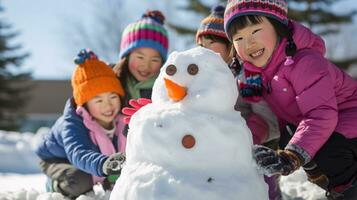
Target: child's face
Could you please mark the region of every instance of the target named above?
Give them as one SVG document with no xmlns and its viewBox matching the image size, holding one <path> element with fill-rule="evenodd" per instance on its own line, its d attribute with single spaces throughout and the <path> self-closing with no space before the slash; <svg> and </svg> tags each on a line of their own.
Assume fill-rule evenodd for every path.
<svg viewBox="0 0 357 200">
<path fill-rule="evenodd" d="M 278 37 L 276 32 L 273 26 L 266 17 L 262 17 L 262 22 L 258 24 L 251 24 L 235 33 L 232 38 L 234 47 L 236 50 L 238 55 L 243 61 L 247 61 L 258 67 L 264 67 L 267 63 L 271 57 L 276 46 L 278 41 Z"/>
<path fill-rule="evenodd" d="M 121 107 L 121 102 L 118 94 L 111 92 L 106 92 L 98 95 L 93 98 L 87 102 L 87 108 L 89 112 L 96 121 L 103 127 L 107 129 L 109 129 L 113 128 L 113 121 L 114 119 L 117 115 Z"/>
<path fill-rule="evenodd" d="M 158 74 L 160 69 L 162 65 L 162 59 L 158 51 L 155 50 L 151 48 L 139 48 L 132 51 L 129 57 L 129 72 L 139 81 L 144 81 Z"/>
<path fill-rule="evenodd" d="M 226 45 L 226 44 L 216 41 L 214 41 L 211 39 L 206 38 L 201 36 L 198 40 L 198 45 L 199 45 L 220 54 L 224 61 L 227 63 L 230 61 L 230 54 L 229 50 Z"/>
</svg>

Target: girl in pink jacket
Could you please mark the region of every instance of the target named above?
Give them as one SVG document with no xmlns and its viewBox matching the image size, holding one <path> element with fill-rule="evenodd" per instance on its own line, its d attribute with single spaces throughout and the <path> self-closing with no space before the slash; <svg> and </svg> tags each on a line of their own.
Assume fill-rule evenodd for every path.
<svg viewBox="0 0 357 200">
<path fill-rule="evenodd" d="M 225 6 L 221 5 L 213 6 L 209 15 L 202 20 L 196 34 L 196 44 L 216 52 L 219 53 L 223 60 L 227 63 L 227 67 L 231 69 L 236 78 L 241 71 L 241 67 L 236 65 L 231 65 L 232 61 L 232 57 L 231 53 L 232 49 L 232 44 L 228 39 L 224 29 L 224 16 Z M 279 127 L 276 117 L 272 112 L 264 101 L 254 104 L 245 102 L 243 102 L 240 97 L 236 102 L 235 109 L 240 111 L 252 133 L 253 141 L 254 144 L 261 144 L 276 149 L 278 145 Z M 271 177 L 264 176 L 265 180 L 269 187 L 269 200 L 276 200 L 281 199 L 281 192 L 279 186 L 279 174 Z"/>
<path fill-rule="evenodd" d="M 282 150 L 275 151 L 263 146 L 254 146 L 254 155 L 258 164 L 267 175 L 279 174 L 288 175 L 303 165 L 309 180 L 326 190 L 326 196 L 333 200 L 342 196 L 346 199 L 352 199 L 357 193 L 357 82 L 330 62 L 324 57 L 325 47 L 323 40 L 302 25 L 287 18 L 287 2 L 283 0 L 268 1 L 228 0 L 224 18 L 225 30 L 229 38 L 233 43 L 238 59 L 242 65 L 244 72 L 240 79 L 240 94 L 246 102 L 256 102 L 265 101 L 281 122 L 286 122 L 298 128 L 290 136 L 287 131 L 280 137 L 289 138 L 287 143 Z"/>
</svg>

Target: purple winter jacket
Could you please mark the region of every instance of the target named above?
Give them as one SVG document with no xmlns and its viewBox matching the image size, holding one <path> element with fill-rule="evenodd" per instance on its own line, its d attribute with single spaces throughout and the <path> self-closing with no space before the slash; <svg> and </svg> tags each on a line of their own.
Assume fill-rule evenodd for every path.
<svg viewBox="0 0 357 200">
<path fill-rule="evenodd" d="M 277 117 L 282 120 L 293 124 L 298 127 L 287 147 L 296 146 L 304 151 L 308 159 L 313 158 L 317 152 L 328 139 L 334 131 L 338 132 L 348 138 L 357 138 L 357 81 L 353 79 L 325 58 L 324 59 L 325 49 L 324 41 L 305 27 L 298 23 L 294 22 L 294 27 L 293 38 L 298 48 L 297 52 L 293 58 L 294 63 L 290 65 L 285 65 L 286 56 L 285 52 L 286 40 L 284 38 L 274 52 L 271 59 L 263 69 L 246 62 L 242 66 L 247 70 L 261 73 L 264 87 L 271 88 L 270 92 L 264 89 L 263 97 Z"/>
</svg>

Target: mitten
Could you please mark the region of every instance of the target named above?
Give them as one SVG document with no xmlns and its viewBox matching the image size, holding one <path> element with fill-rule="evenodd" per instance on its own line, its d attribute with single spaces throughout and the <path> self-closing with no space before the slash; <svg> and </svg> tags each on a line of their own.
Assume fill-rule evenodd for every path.
<svg viewBox="0 0 357 200">
<path fill-rule="evenodd" d="M 281 150 L 275 151 L 267 147 L 260 145 L 255 145 L 253 148 L 253 156 L 257 162 L 258 166 L 262 170 L 264 174 L 269 176 L 277 174 L 285 175 L 289 175 L 290 174 L 300 167 L 303 162 L 302 157 L 297 153 L 293 151 L 289 150 Z"/>
<path fill-rule="evenodd" d="M 115 175 L 119 176 L 121 172 L 122 166 L 123 165 L 125 161 L 125 157 L 124 153 L 120 152 L 119 152 L 111 155 L 107 158 L 102 167 L 103 173 L 108 176 Z"/>
<path fill-rule="evenodd" d="M 124 120 L 124 123 L 129 124 L 130 120 L 132 115 L 136 112 L 142 107 L 152 102 L 150 99 L 142 98 L 138 98 L 140 99 L 133 99 L 129 100 L 129 104 L 133 107 L 125 107 L 122 109 L 122 113 L 125 115 L 126 115 L 123 120 Z"/>
</svg>

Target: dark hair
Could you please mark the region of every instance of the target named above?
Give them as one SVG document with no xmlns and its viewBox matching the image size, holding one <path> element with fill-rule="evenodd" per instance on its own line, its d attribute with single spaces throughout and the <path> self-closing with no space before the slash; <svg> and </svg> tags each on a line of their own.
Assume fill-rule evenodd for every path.
<svg viewBox="0 0 357 200">
<path fill-rule="evenodd" d="M 274 19 L 269 17 L 266 17 L 268 20 L 272 25 L 280 41 L 284 38 L 287 38 L 287 44 L 285 48 L 285 52 L 287 56 L 294 56 L 297 50 L 297 48 L 293 40 L 292 34 L 293 32 L 292 25 L 291 27 L 290 21 L 288 26 L 283 24 L 277 20 Z M 233 20 L 230 26 L 227 31 L 228 35 L 229 38 L 232 39 L 232 35 L 236 33 L 239 29 L 242 29 L 252 24 L 258 24 L 262 22 L 262 17 L 264 16 L 254 15 L 248 15 L 240 17 L 239 17 Z"/>
<path fill-rule="evenodd" d="M 118 78 L 122 85 L 125 91 L 126 90 L 127 90 L 127 77 L 130 75 L 129 70 L 129 62 L 128 64 L 129 58 L 130 53 L 129 55 L 125 56 L 126 57 L 125 62 L 121 65 L 119 65 L 121 70 L 121 72 Z M 127 106 L 129 105 L 128 101 L 129 101 L 128 97 L 128 93 L 126 92 L 125 92 L 125 96 L 120 98 L 122 99 L 121 100 L 122 108 Z M 118 63 L 114 66 L 117 67 Z M 117 75 L 118 77 L 118 74 Z"/>
<path fill-rule="evenodd" d="M 212 40 L 213 42 L 217 42 L 222 43 L 226 45 L 227 49 L 230 49 L 232 47 L 232 43 L 226 38 L 225 38 L 218 36 L 210 34 L 207 34 L 200 36 L 206 39 Z"/>
<path fill-rule="evenodd" d="M 230 56 L 232 59 L 231 64 L 230 62 L 229 67 L 235 77 L 238 75 L 239 75 L 240 71 L 241 71 L 242 67 L 237 57 L 237 55 L 236 51 L 234 47 L 232 47 L 230 52 Z"/>
<path fill-rule="evenodd" d="M 264 16 L 254 15 L 248 15 L 240 17 L 237 18 L 232 21 L 230 26 L 227 31 L 229 37 L 232 38 L 233 34 L 234 34 L 240 29 L 242 29 L 252 24 L 254 25 L 256 24 L 260 24 L 262 21 L 262 17 Z M 289 34 L 289 27 L 276 20 L 272 18 L 266 17 L 268 20 L 273 26 L 279 38 L 281 39 L 288 36 Z"/>
</svg>

